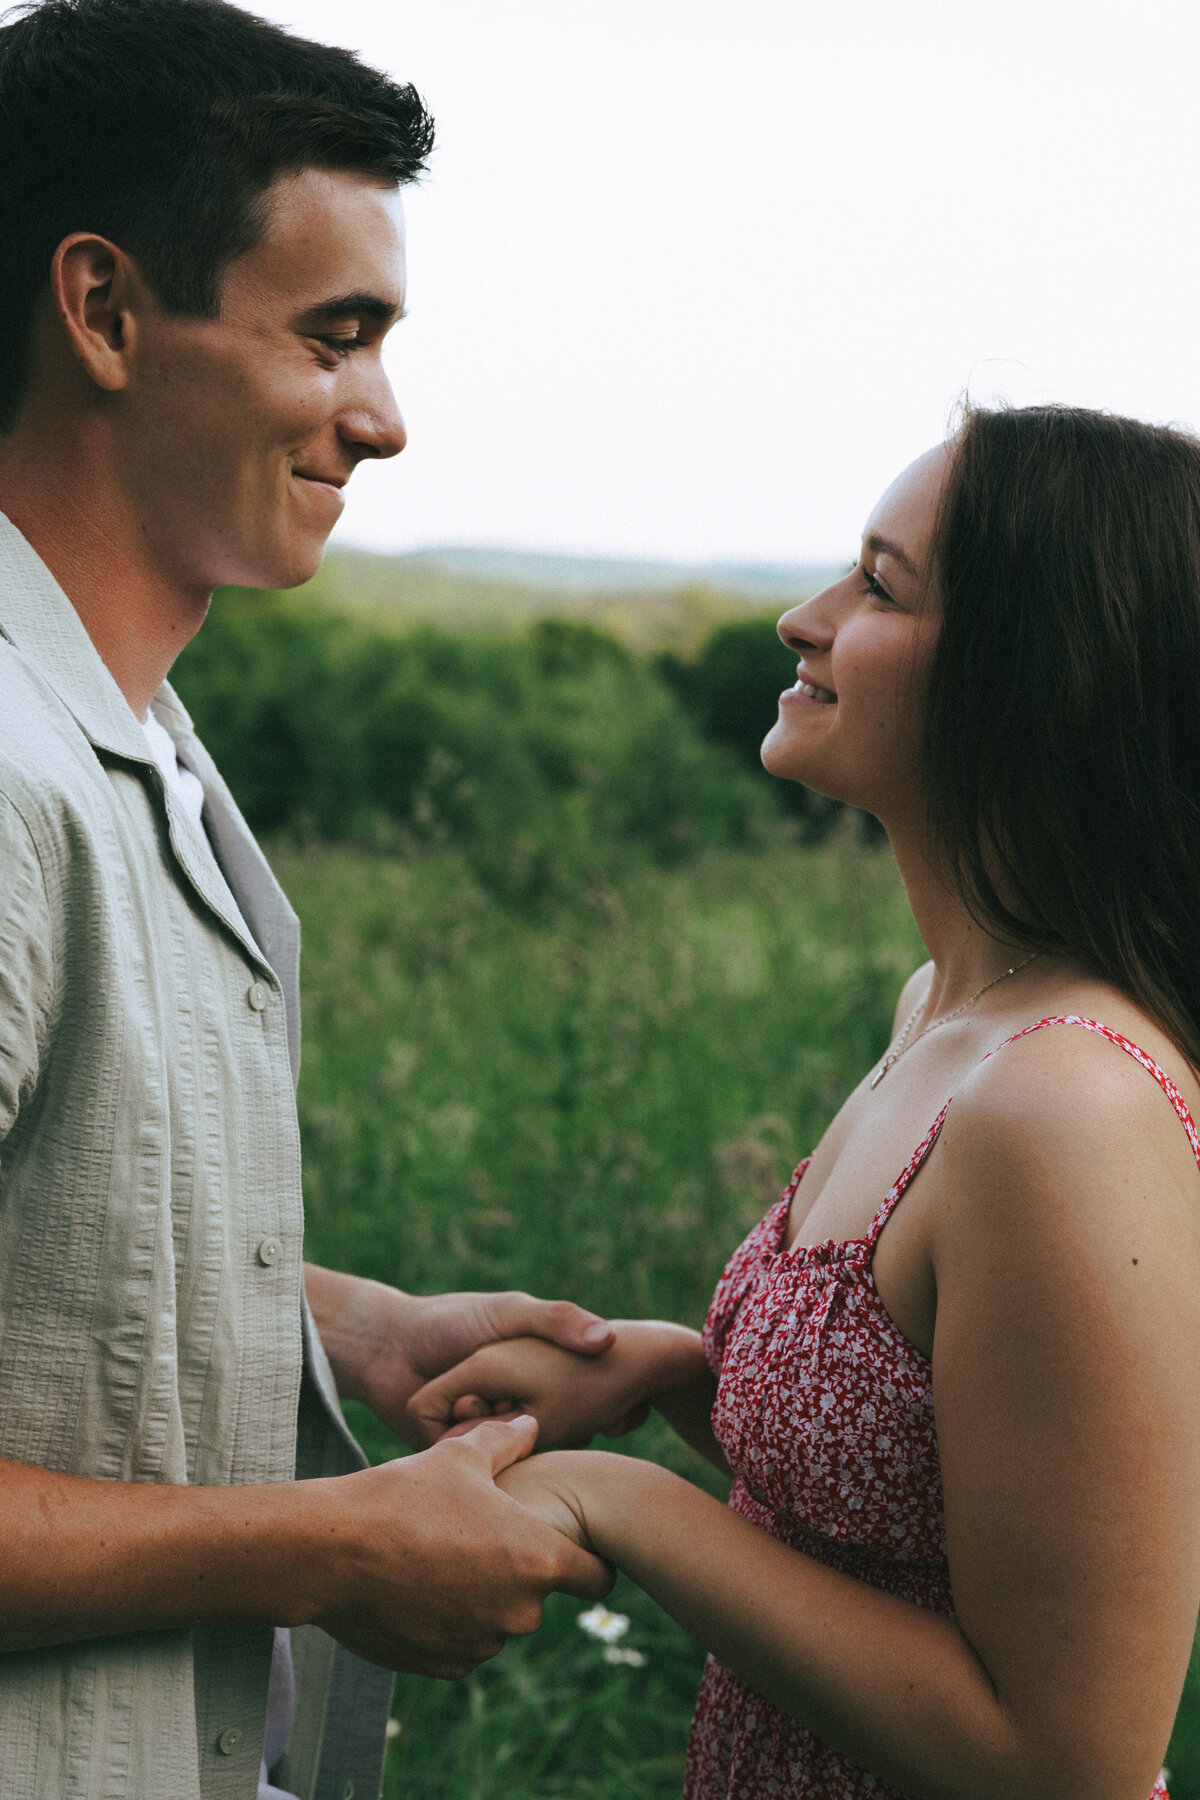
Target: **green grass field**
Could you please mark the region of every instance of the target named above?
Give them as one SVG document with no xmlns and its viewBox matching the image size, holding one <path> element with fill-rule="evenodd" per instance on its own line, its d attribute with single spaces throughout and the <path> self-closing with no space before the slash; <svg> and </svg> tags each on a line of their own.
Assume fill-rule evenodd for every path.
<svg viewBox="0 0 1200 1800">
<path fill-rule="evenodd" d="M 850 830 L 821 848 L 709 853 L 680 871 L 642 870 L 620 888 L 597 889 L 561 912 L 530 919 L 488 897 L 452 852 L 406 861 L 340 849 L 275 847 L 274 862 L 304 921 L 305 1047 L 301 1091 L 310 1256 L 421 1291 L 499 1285 L 570 1296 L 612 1315 L 663 1314 L 699 1324 L 724 1259 L 819 1132 L 845 1090 L 885 1042 L 897 988 L 921 952 L 889 854 L 861 847 Z M 461 1684 L 400 1680 L 387 1800 L 666 1800 L 679 1792 L 686 1731 L 703 1657 L 682 1631 L 625 1580 L 609 1603 L 632 1619 L 623 1644 L 645 1657 L 641 1667 L 612 1666 L 578 1624 L 579 1603 L 552 1598 L 542 1630 Z M 1191 1696 L 1172 1750 L 1173 1800 L 1200 1800 L 1200 1692 Z M 620 1447 L 659 1458 L 719 1491 L 716 1475 L 653 1422 Z M 397 1446 L 362 1409 L 350 1409 L 372 1456 L 393 1455 Z"/>
</svg>

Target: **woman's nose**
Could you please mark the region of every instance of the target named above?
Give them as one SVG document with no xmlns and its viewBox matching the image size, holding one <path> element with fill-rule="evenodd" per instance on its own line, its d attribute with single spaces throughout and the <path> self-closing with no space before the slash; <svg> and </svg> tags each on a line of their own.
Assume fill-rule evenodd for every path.
<svg viewBox="0 0 1200 1800">
<path fill-rule="evenodd" d="M 786 646 L 800 654 L 807 649 L 828 647 L 833 637 L 832 624 L 822 603 L 831 590 L 827 589 L 783 613 L 776 628 L 779 636 Z"/>
</svg>

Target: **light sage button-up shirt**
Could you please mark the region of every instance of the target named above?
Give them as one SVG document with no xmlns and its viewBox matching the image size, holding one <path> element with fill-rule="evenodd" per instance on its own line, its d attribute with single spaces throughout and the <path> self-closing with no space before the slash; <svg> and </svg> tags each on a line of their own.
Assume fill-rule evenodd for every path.
<svg viewBox="0 0 1200 1800">
<path fill-rule="evenodd" d="M 329 1369 L 303 1298 L 300 1162 L 293 1086 L 299 1063 L 298 923 L 183 708 L 165 684 L 153 709 L 204 786 L 211 855 L 160 774 L 143 732 L 65 595 L 19 532 L 0 514 L 0 1456 L 66 1472 L 121 1481 L 239 1485 L 345 1472 L 363 1461 L 341 1418 Z M 132 1634 L 0 1657 L 0 1793 L 26 1800 L 253 1800 L 257 1787 L 272 1643 L 269 1625 Z M 391 1679 L 309 1627 L 296 1632 L 297 1720 L 275 1778 L 302 1800 L 377 1800 Z"/>
</svg>

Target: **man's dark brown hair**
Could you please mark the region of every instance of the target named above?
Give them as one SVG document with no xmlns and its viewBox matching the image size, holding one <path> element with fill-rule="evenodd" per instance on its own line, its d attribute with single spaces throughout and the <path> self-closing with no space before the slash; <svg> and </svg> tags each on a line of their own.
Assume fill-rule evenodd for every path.
<svg viewBox="0 0 1200 1800">
<path fill-rule="evenodd" d="M 216 316 L 223 272 L 233 258 L 256 245 L 265 224 L 263 196 L 278 176 L 310 167 L 357 171 L 396 185 L 418 176 L 432 147 L 433 124 L 414 88 L 399 85 L 344 50 L 306 41 L 220 0 L 42 0 L 0 26 L 0 280 L 9 322 L 8 352 L 0 363 L 0 431 L 12 425 L 26 381 L 32 319 L 57 246 L 70 232 L 87 231 L 106 236 L 133 257 L 162 305 L 175 314 Z"/>
</svg>

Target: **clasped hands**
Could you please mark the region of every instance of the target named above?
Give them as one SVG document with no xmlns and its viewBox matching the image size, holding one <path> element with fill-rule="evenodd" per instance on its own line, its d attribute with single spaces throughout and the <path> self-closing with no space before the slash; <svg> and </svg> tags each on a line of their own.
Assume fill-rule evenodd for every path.
<svg viewBox="0 0 1200 1800">
<path fill-rule="evenodd" d="M 411 1431 L 427 1445 L 469 1430 L 482 1418 L 513 1418 L 523 1413 L 537 1418 L 540 1448 L 585 1446 L 595 1435 L 620 1436 L 642 1424 L 654 1397 L 694 1378 L 699 1357 L 697 1334 L 661 1320 L 630 1320 L 611 1323 L 609 1338 L 599 1354 L 582 1355 L 572 1346 L 540 1336 L 524 1336 L 488 1343 L 424 1384 L 411 1398 L 406 1409 Z"/>
<path fill-rule="evenodd" d="M 528 1456 L 536 1444 L 583 1444 L 597 1431 L 627 1428 L 643 1416 L 651 1397 L 694 1375 L 698 1339 L 683 1328 L 635 1320 L 614 1327 L 567 1303 L 538 1301 L 524 1294 L 461 1294 L 419 1299 L 376 1283 L 309 1267 L 306 1289 L 341 1395 L 367 1403 L 381 1420 L 423 1453 L 325 1483 L 297 1483 L 310 1510 L 315 1502 L 322 1557 L 306 1564 L 303 1597 L 289 1622 L 312 1621 L 362 1656 L 389 1668 L 453 1678 L 495 1654 L 508 1635 L 534 1631 L 547 1593 L 561 1591 L 594 1601 L 609 1591 L 613 1571 L 593 1551 L 583 1500 L 567 1478 L 579 1464 L 626 1464 L 629 1458 Z"/>
<path fill-rule="evenodd" d="M 595 1435 L 620 1436 L 642 1424 L 654 1400 L 690 1385 L 705 1366 L 697 1333 L 662 1320 L 614 1321 L 611 1342 L 598 1354 L 587 1357 L 544 1338 L 524 1337 L 485 1344 L 455 1366 L 427 1382 L 407 1404 L 412 1429 L 430 1445 L 473 1433 L 483 1419 L 537 1419 L 539 1451 L 584 1448 Z M 498 1477 L 497 1485 L 581 1548 L 604 1555 L 589 1524 L 588 1498 L 602 1474 L 600 1457 L 541 1456 L 513 1464 Z M 604 1482 L 612 1482 L 613 1470 L 603 1470 Z"/>
</svg>

